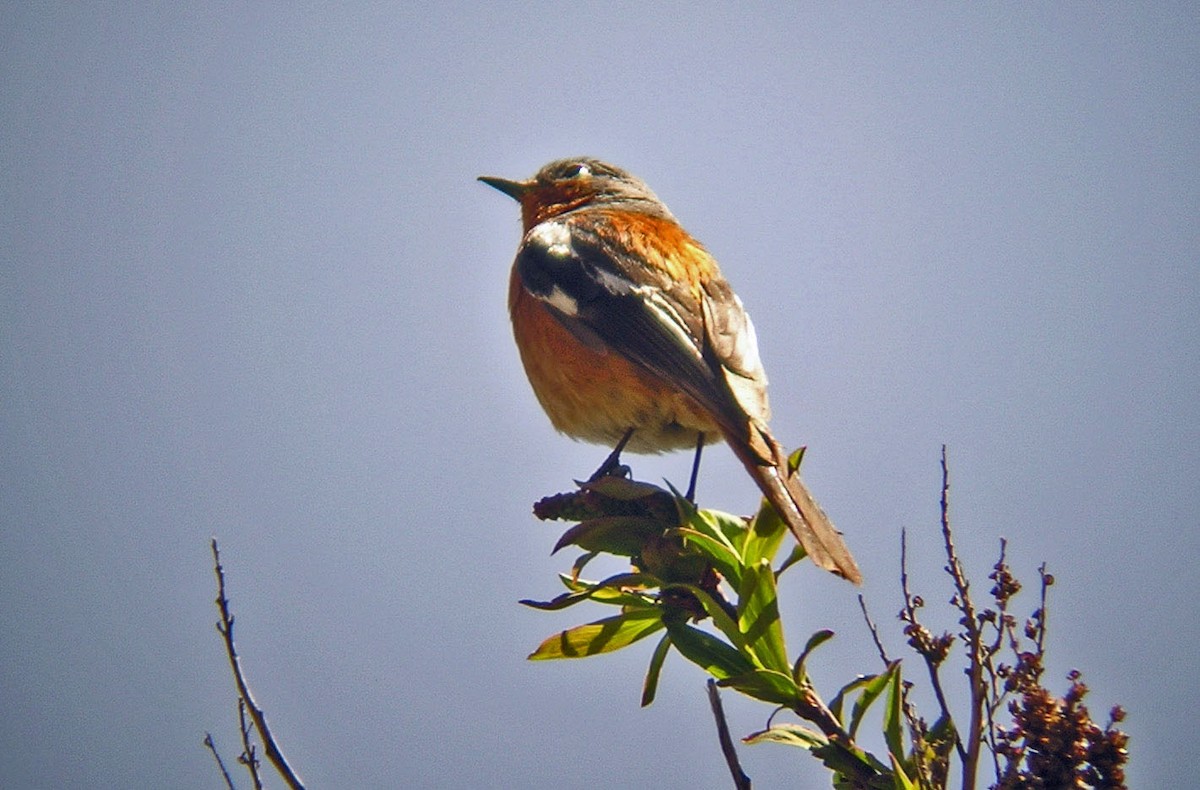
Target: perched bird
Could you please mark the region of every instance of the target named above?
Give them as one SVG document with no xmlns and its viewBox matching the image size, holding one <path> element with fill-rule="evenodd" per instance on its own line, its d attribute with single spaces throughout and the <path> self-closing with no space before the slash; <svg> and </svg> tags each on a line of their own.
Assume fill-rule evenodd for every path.
<svg viewBox="0 0 1200 790">
<path fill-rule="evenodd" d="M 767 381 L 751 320 L 710 254 L 680 224 L 644 182 L 620 168 L 590 157 L 552 161 L 527 181 L 484 176 L 478 179 L 520 202 L 524 234 L 510 275 L 509 305 L 516 344 L 534 392 L 556 429 L 579 440 L 616 446 L 610 466 L 621 451 L 655 453 L 726 440 L 816 565 L 858 584 L 861 574 L 842 538 L 795 471 L 790 473 L 786 452 L 768 430 Z"/>
</svg>

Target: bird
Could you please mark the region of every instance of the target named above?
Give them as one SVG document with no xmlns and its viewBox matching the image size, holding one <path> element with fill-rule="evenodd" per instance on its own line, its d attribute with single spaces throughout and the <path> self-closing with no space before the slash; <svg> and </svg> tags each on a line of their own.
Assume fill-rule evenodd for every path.
<svg viewBox="0 0 1200 790">
<path fill-rule="evenodd" d="M 787 453 L 770 431 L 767 380 L 751 318 L 709 252 L 680 223 L 645 182 L 625 170 L 593 157 L 552 160 L 526 181 L 481 175 L 478 180 L 519 202 L 523 235 L 509 276 L 508 307 L 519 355 L 536 397 L 556 430 L 576 439 L 615 448 L 599 472 L 613 468 L 621 452 L 656 453 L 694 447 L 698 457 L 703 446 L 725 440 L 816 566 L 861 585 L 862 574 L 842 537 L 789 462 Z"/>
</svg>

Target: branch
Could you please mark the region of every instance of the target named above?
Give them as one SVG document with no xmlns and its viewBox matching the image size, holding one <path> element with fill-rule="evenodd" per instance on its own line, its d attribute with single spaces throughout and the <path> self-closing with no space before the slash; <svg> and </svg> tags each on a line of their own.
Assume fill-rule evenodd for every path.
<svg viewBox="0 0 1200 790">
<path fill-rule="evenodd" d="M 902 710 L 909 727 L 910 735 L 914 744 L 913 755 L 924 776 L 927 772 L 927 768 L 923 749 L 917 748 L 918 743 L 924 742 L 925 728 L 908 696 L 912 684 L 905 680 L 902 695 Z M 889 667 L 892 663 L 880 638 L 876 624 L 870 617 L 863 594 L 858 594 L 858 601 L 865 621 L 880 657 L 885 667 Z"/>
<path fill-rule="evenodd" d="M 940 665 L 946 654 L 952 640 L 945 634 L 941 639 L 937 639 L 918 621 L 916 611 L 925 604 L 920 597 L 912 595 L 908 582 L 907 559 L 907 530 L 901 529 L 901 585 L 904 602 L 904 607 L 900 615 L 901 620 L 909 624 L 905 631 L 910 637 L 909 643 L 922 657 L 927 667 L 932 689 L 938 702 L 942 716 L 948 721 L 954 721 L 940 678 Z M 967 756 L 956 726 L 955 731 L 954 744 L 961 760 L 966 761 Z"/>
<path fill-rule="evenodd" d="M 885 649 L 882 643 L 876 626 L 869 614 L 866 606 L 864 596 L 860 593 L 857 597 L 863 616 L 882 662 L 886 666 L 891 663 L 888 657 Z"/>
<path fill-rule="evenodd" d="M 949 523 L 949 479 L 946 448 L 943 444 L 941 455 L 942 485 L 940 506 L 942 531 L 948 560 L 946 570 L 953 580 L 957 591 L 953 601 L 963 615 L 961 623 L 966 630 L 969 664 L 968 672 L 971 689 L 971 713 L 962 780 L 963 790 L 972 790 L 975 786 L 978 761 L 981 746 L 986 689 L 983 680 L 983 648 L 981 634 L 974 605 L 969 594 L 969 584 L 956 552 Z"/>
<path fill-rule="evenodd" d="M 725 717 L 717 686 L 715 680 L 709 679 L 707 683 L 707 690 L 711 708 L 717 725 L 718 736 L 722 751 L 737 790 L 751 790 L 751 780 L 742 769 L 729 730 Z"/>
<path fill-rule="evenodd" d="M 1046 572 L 1046 563 L 1042 562 L 1038 569 L 1040 580 L 1040 604 L 1037 613 L 1037 635 L 1036 642 L 1038 655 L 1044 655 L 1045 651 L 1044 641 L 1047 630 L 1048 615 L 1047 602 L 1047 589 L 1054 584 L 1054 576 Z"/>
<path fill-rule="evenodd" d="M 211 733 L 206 732 L 205 738 L 203 743 L 209 749 L 217 763 L 227 787 L 230 790 L 236 790 L 231 777 L 222 759 L 216 749 Z"/>
<path fill-rule="evenodd" d="M 879 775 L 876 771 L 861 761 L 860 757 L 865 751 L 860 748 L 810 684 L 806 682 L 802 685 L 803 699 L 790 709 L 800 717 L 816 725 L 826 737 L 830 746 L 842 751 L 849 757 L 844 766 L 839 766 L 835 769 L 845 776 L 848 786 L 854 790 L 867 790 L 873 786 Z"/>
<path fill-rule="evenodd" d="M 1009 691 L 1006 679 L 1009 675 L 1007 667 L 1002 663 L 997 665 L 996 659 L 1007 642 L 1007 646 L 1018 660 L 1023 651 L 1020 638 L 1016 629 L 1016 621 L 1009 609 L 1010 600 L 1021 590 L 1021 584 L 1011 573 L 1006 559 L 1007 541 L 1001 537 L 999 557 L 988 578 L 995 582 L 991 594 L 996 604 L 996 611 L 986 609 L 979 617 L 981 635 L 987 625 L 995 629 L 994 639 L 984 647 L 982 657 L 987 676 L 988 693 L 984 698 L 986 721 L 995 726 L 999 714 L 1004 710 Z M 999 727 L 989 725 L 984 741 L 992 755 L 993 769 L 998 782 L 1001 778 Z"/>
<path fill-rule="evenodd" d="M 809 684 L 805 683 L 801 685 L 804 696 L 801 702 L 791 709 L 800 717 L 816 725 L 828 739 L 854 752 L 857 747 L 853 739 L 843 727 L 837 718 Z"/>
<path fill-rule="evenodd" d="M 256 752 L 256 748 L 251 739 L 252 725 L 246 718 L 246 704 L 244 699 L 239 696 L 238 703 L 239 728 L 243 747 L 243 751 L 238 760 L 246 767 L 251 776 L 255 790 L 263 790 L 262 780 L 258 769 L 261 764 Z"/>
<path fill-rule="evenodd" d="M 240 697 L 263 742 L 264 749 L 269 760 L 292 790 L 303 790 L 303 784 L 283 755 L 268 727 L 264 712 L 256 703 L 243 675 L 233 636 L 234 617 L 230 612 L 225 590 L 225 580 L 223 568 L 220 562 L 217 540 L 213 537 L 211 544 L 218 586 L 218 596 L 216 600 L 221 619 L 217 624 L 217 630 L 222 636 Z"/>
</svg>

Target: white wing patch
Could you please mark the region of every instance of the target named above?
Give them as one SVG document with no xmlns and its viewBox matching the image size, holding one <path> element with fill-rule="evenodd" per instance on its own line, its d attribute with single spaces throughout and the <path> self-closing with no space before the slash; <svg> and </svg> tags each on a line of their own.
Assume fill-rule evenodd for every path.
<svg viewBox="0 0 1200 790">
<path fill-rule="evenodd" d="M 552 221 L 547 221 L 539 224 L 529 231 L 528 238 L 546 251 L 546 253 L 557 258 L 567 258 L 572 254 L 570 229 L 563 223 Z"/>
<path fill-rule="evenodd" d="M 578 302 L 571 296 L 561 289 L 558 285 L 554 285 L 550 293 L 545 296 L 535 294 L 536 297 L 546 302 L 567 316 L 574 317 L 578 315 L 579 309 Z"/>
</svg>

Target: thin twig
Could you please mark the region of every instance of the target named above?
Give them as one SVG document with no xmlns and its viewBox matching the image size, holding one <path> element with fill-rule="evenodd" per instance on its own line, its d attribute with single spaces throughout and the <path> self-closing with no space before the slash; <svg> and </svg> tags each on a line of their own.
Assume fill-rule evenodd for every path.
<svg viewBox="0 0 1200 790">
<path fill-rule="evenodd" d="M 940 508 L 942 530 L 948 562 L 946 570 L 953 580 L 956 588 L 956 604 L 963 616 L 961 622 L 966 630 L 969 664 L 968 672 L 971 689 L 971 713 L 962 780 L 963 790 L 974 789 L 982 737 L 984 708 L 986 689 L 983 680 L 983 646 L 975 608 L 969 592 L 969 584 L 957 555 L 949 522 L 949 479 L 946 446 L 942 445 L 941 457 L 942 485 Z"/>
<path fill-rule="evenodd" d="M 878 630 L 875 624 L 872 620 L 869 614 L 865 603 L 865 599 L 862 594 L 858 594 L 857 598 L 865 621 L 882 662 L 886 666 L 891 663 L 879 636 Z"/>
<path fill-rule="evenodd" d="M 922 724 L 909 698 L 908 694 L 912 684 L 905 680 L 902 695 L 901 705 L 914 745 L 924 737 Z M 859 594 L 858 599 L 862 613 L 880 657 L 885 667 L 890 667 L 892 663 L 880 638 L 877 627 L 871 618 L 867 609 L 864 596 Z M 924 756 L 921 749 L 914 748 L 913 756 L 917 763 L 923 776 L 926 772 Z"/>
<path fill-rule="evenodd" d="M 244 702 L 250 717 L 261 738 L 267 757 L 292 790 L 303 790 L 303 784 L 282 753 L 267 724 L 264 712 L 255 702 L 241 669 L 233 635 L 234 618 L 230 612 L 225 590 L 225 580 L 223 568 L 220 562 L 217 540 L 213 537 L 211 544 L 218 586 L 218 596 L 216 600 L 221 619 L 217 626 L 217 630 L 222 636 L 240 697 Z"/>
<path fill-rule="evenodd" d="M 914 627 L 922 628 L 917 618 L 916 610 L 920 605 L 917 598 L 911 593 L 908 582 L 907 563 L 907 530 L 901 529 L 901 582 L 904 607 L 902 619 Z M 954 721 L 940 677 L 940 666 L 929 655 L 922 654 L 930 679 L 931 685 L 939 705 L 942 717 L 947 721 Z M 965 762 L 967 755 L 956 726 L 954 744 L 961 760 Z"/>
<path fill-rule="evenodd" d="M 906 720 L 909 726 L 914 743 L 923 736 L 919 717 L 908 697 L 908 693 L 912 684 L 905 680 L 903 688 L 901 706 Z M 859 594 L 858 599 L 863 616 L 874 642 L 882 662 L 886 667 L 890 667 L 892 662 L 888 656 L 880 638 L 877 627 L 871 618 L 867 609 L 864 596 Z M 914 749 L 914 756 L 920 766 L 925 764 L 920 750 Z"/>
<path fill-rule="evenodd" d="M 712 711 L 716 721 L 720 745 L 735 786 L 736 790 L 751 790 L 751 780 L 742 769 L 730 734 L 716 682 L 710 678 L 707 683 L 707 691 Z"/>
<path fill-rule="evenodd" d="M 227 787 L 230 790 L 235 790 L 235 786 L 229 773 L 215 746 L 211 733 L 207 732 L 203 743 L 209 749 L 217 763 Z"/>
<path fill-rule="evenodd" d="M 244 698 L 238 697 L 238 706 L 239 728 L 243 747 L 243 751 L 238 760 L 246 767 L 251 776 L 255 790 L 264 790 L 259 769 L 261 762 L 258 758 L 256 748 L 251 738 L 253 726 L 246 718 L 246 704 Z"/>
<path fill-rule="evenodd" d="M 1019 583 L 1014 589 L 1010 570 L 1007 564 L 1007 540 L 1001 537 L 999 555 L 992 576 L 996 584 L 992 592 L 997 604 L 997 610 L 991 626 L 995 628 L 995 639 L 983 649 L 983 664 L 987 674 L 988 693 L 984 697 L 986 722 L 995 723 L 999 714 L 1004 708 L 1009 691 L 1005 690 L 1005 683 L 1001 668 L 997 667 L 995 659 L 1007 642 L 1014 655 L 1019 656 L 1022 652 L 1020 639 L 1015 628 L 1015 621 L 1009 610 L 1010 599 L 1019 589 Z M 1000 753 L 998 740 L 999 730 L 993 726 L 987 728 L 984 741 L 991 754 L 994 772 L 998 782 L 1001 778 Z M 983 626 L 982 622 L 980 628 L 982 636 Z"/>
<path fill-rule="evenodd" d="M 1040 657 L 1046 652 L 1044 641 L 1048 623 L 1047 590 L 1054 582 L 1054 577 L 1046 572 L 1046 563 L 1042 562 L 1038 569 L 1040 581 L 1040 601 L 1037 634 L 1037 652 Z"/>
</svg>

